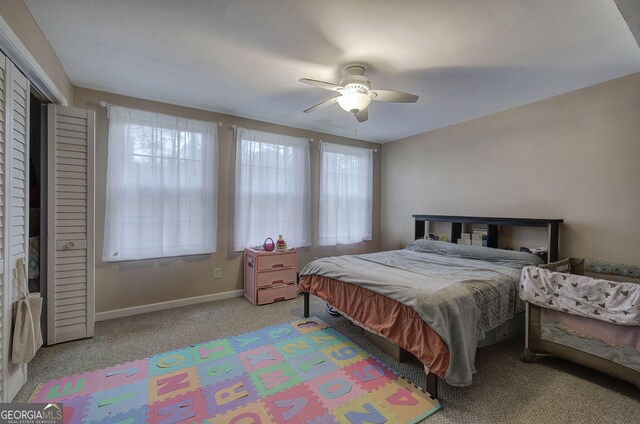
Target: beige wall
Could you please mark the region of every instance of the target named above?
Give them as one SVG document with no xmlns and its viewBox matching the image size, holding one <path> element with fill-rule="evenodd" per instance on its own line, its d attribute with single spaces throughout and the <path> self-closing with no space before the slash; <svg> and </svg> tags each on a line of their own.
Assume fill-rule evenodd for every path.
<svg viewBox="0 0 640 424">
<path fill-rule="evenodd" d="M 382 249 L 394 249 L 406 244 L 413 236 L 412 214 L 442 214 L 558 218 L 566 220 L 561 227 L 561 256 L 573 255 L 602 260 L 636 264 L 640 263 L 640 228 L 637 224 L 640 210 L 640 73 L 549 99 L 383 145 L 382 182 Z M 521 240 L 514 240 L 511 244 L 519 248 Z M 538 233 L 534 245 L 545 236 Z"/>
<path fill-rule="evenodd" d="M 76 107 L 96 109 L 96 312 L 100 312 L 190 297 L 225 292 L 243 288 L 242 255 L 233 251 L 232 234 L 234 166 L 232 161 L 235 155 L 232 124 L 255 129 L 366 147 L 380 147 L 374 144 L 220 114 L 143 100 L 76 87 L 74 103 Z M 97 106 L 101 100 L 114 104 L 203 120 L 221 121 L 225 124 L 219 130 L 218 244 L 217 252 L 210 255 L 113 263 L 101 262 L 104 236 L 104 218 L 108 131 L 108 125 L 105 109 Z M 377 251 L 380 245 L 380 152 L 374 156 L 374 204 L 373 241 L 351 246 L 324 247 L 299 248 L 299 268 L 315 257 Z M 313 240 L 317 233 L 319 170 L 319 152 L 317 142 L 311 144 L 312 208 Z M 213 279 L 214 267 L 222 267 L 223 279 Z"/>
<path fill-rule="evenodd" d="M 22 0 L 0 0 L 0 14 L 20 40 L 66 98 L 71 106 L 73 102 L 73 92 L 74 88 L 65 71 L 61 63 L 57 57 L 48 41 L 45 37 L 26 6 Z"/>
</svg>

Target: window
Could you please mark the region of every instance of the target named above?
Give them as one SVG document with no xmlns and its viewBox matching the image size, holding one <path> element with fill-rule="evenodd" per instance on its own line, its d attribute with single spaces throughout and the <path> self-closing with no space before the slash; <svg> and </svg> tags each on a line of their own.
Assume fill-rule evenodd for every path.
<svg viewBox="0 0 640 424">
<path fill-rule="evenodd" d="M 319 217 L 319 245 L 351 244 L 366 240 L 371 240 L 372 234 L 373 171 L 373 150 L 322 142 L 321 147 Z"/>
<path fill-rule="evenodd" d="M 217 124 L 113 106 L 110 111 L 105 228 L 103 261 L 116 261 L 210 253 L 216 250 L 217 140 Z"/>
<path fill-rule="evenodd" d="M 310 246 L 310 182 L 309 143 L 307 139 L 237 128 L 236 153 L 235 215 L 234 248 L 237 252 L 247 247 L 262 245 L 266 238 L 282 234 L 289 247 Z"/>
</svg>

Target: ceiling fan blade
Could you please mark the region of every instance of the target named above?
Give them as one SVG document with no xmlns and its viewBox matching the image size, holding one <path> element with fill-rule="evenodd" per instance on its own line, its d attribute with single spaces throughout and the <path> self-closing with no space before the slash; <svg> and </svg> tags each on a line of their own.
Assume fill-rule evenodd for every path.
<svg viewBox="0 0 640 424">
<path fill-rule="evenodd" d="M 397 91 L 387 90 L 369 90 L 369 94 L 373 100 L 379 101 L 392 102 L 411 103 L 415 103 L 418 99 L 417 95 Z"/>
<path fill-rule="evenodd" d="M 308 113 L 313 111 L 330 105 L 337 102 L 337 98 L 341 96 L 338 96 L 324 101 L 309 108 L 303 111 L 303 113 Z"/>
<path fill-rule="evenodd" d="M 368 120 L 368 108 L 367 108 L 355 114 L 356 119 L 360 122 L 364 122 Z"/>
<path fill-rule="evenodd" d="M 339 91 L 345 89 L 342 86 L 327 82 L 316 80 L 304 78 L 300 79 L 299 78 L 299 82 L 310 85 L 329 90 L 335 91 Z"/>
</svg>

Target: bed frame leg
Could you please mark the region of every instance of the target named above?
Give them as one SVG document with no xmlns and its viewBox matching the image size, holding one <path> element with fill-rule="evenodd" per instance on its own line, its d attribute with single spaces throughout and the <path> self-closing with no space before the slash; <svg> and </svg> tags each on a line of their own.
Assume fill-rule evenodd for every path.
<svg viewBox="0 0 640 424">
<path fill-rule="evenodd" d="M 427 391 L 430 395 L 432 399 L 437 399 L 438 395 L 438 389 L 439 379 L 437 375 L 431 372 L 430 371 L 427 375 L 426 384 L 427 385 L 426 389 Z"/>
<path fill-rule="evenodd" d="M 309 297 L 310 293 L 308 292 L 303 292 L 304 300 L 304 317 L 307 318 L 309 317 Z"/>
</svg>

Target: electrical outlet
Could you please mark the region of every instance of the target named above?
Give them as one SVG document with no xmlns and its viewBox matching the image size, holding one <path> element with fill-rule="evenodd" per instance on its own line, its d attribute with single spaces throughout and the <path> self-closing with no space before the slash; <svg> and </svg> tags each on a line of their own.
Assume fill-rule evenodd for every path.
<svg viewBox="0 0 640 424">
<path fill-rule="evenodd" d="M 220 268 L 214 268 L 214 279 L 218 279 L 222 278 L 222 269 Z"/>
</svg>

